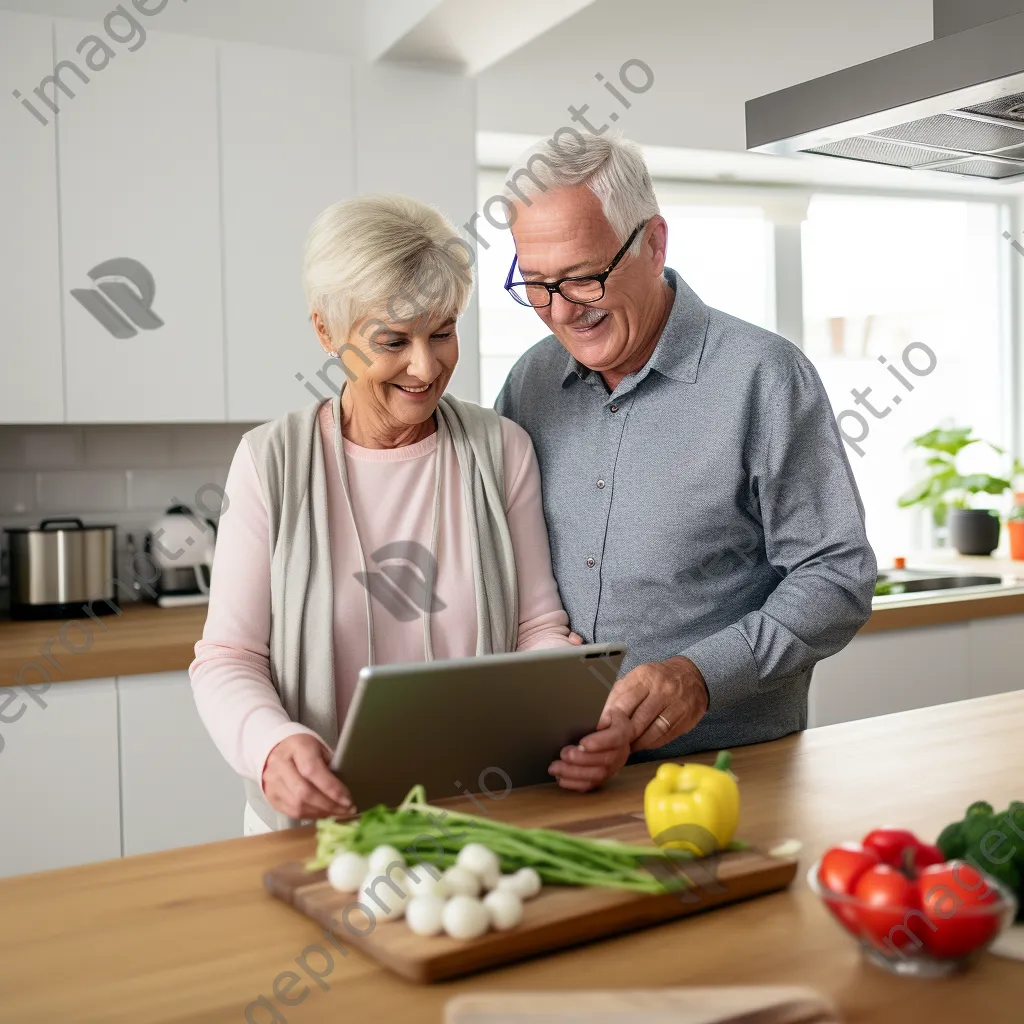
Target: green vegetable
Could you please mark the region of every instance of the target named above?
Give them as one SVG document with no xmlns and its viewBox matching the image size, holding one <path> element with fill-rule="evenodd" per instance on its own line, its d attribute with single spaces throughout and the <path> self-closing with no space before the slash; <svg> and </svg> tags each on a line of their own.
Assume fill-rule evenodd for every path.
<svg viewBox="0 0 1024 1024">
<path fill-rule="evenodd" d="M 936 842 L 944 857 L 948 860 L 964 858 L 967 848 L 967 844 L 964 835 L 964 822 L 954 822 L 943 829 Z"/>
<path fill-rule="evenodd" d="M 1018 904 L 1017 919 L 1024 921 L 1024 842 L 1020 842 L 1020 831 L 1024 826 L 1024 802 L 1013 801 L 1005 812 L 997 813 L 991 804 L 985 801 L 977 801 L 967 808 L 963 820 L 949 824 L 941 832 L 936 843 L 945 858 L 966 860 L 990 875 L 1017 894 Z"/>
<path fill-rule="evenodd" d="M 336 854 L 348 850 L 365 854 L 386 843 L 402 851 L 408 863 L 429 863 L 441 869 L 453 865 L 461 848 L 471 842 L 484 844 L 499 857 L 503 874 L 532 866 L 545 883 L 568 885 L 592 885 L 654 894 L 666 892 L 666 884 L 645 868 L 645 864 L 663 864 L 694 859 L 692 853 L 646 846 L 632 846 L 611 840 L 586 838 L 546 829 L 523 829 L 485 817 L 460 813 L 427 804 L 423 786 L 415 786 L 396 810 L 379 805 L 362 814 L 357 822 L 341 823 L 332 818 L 317 821 L 317 854 L 306 866 L 309 871 L 325 868 Z M 746 844 L 732 843 L 730 849 L 744 849 Z M 687 882 L 680 876 L 677 888 L 686 888 Z"/>
</svg>

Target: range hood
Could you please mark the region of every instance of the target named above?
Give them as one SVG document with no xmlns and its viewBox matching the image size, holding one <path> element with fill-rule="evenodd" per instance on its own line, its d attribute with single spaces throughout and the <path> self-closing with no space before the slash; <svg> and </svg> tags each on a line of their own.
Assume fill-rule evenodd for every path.
<svg viewBox="0 0 1024 1024">
<path fill-rule="evenodd" d="M 1024 181 L 1024 0 L 934 0 L 935 40 L 746 102 L 747 148 L 753 151 L 786 155 L 810 154 L 1008 183 Z"/>
</svg>

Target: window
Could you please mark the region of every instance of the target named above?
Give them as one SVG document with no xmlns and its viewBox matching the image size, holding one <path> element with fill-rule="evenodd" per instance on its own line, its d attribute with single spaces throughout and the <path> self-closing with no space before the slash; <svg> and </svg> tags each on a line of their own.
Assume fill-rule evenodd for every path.
<svg viewBox="0 0 1024 1024">
<path fill-rule="evenodd" d="M 976 435 L 1012 450 L 1013 368 L 1009 330 L 1009 261 L 1018 258 L 1002 234 L 1009 221 L 1009 200 L 986 196 L 850 194 L 791 186 L 702 185 L 663 180 L 654 182 L 669 229 L 667 261 L 708 305 L 783 334 L 802 347 L 818 369 L 842 432 L 865 507 L 868 534 L 882 566 L 898 555 L 935 546 L 927 514 L 897 507 L 897 499 L 919 476 L 923 463 L 906 448 L 910 439 L 939 425 L 973 426 Z M 479 250 L 482 403 L 492 404 L 509 370 L 520 355 L 549 332 L 534 311 L 514 303 L 502 287 L 515 250 L 510 232 L 487 228 L 481 231 L 491 248 Z M 979 445 L 960 456 L 965 471 L 1001 473 L 1007 466 Z M 502 188 L 503 175 L 485 171 L 481 176 L 481 202 Z"/>
<path fill-rule="evenodd" d="M 844 436 L 854 439 L 846 447 L 865 507 L 869 535 L 881 566 L 891 564 L 891 557 L 932 545 L 920 512 L 898 509 L 896 501 L 922 470 L 906 447 L 910 439 L 940 424 L 975 427 L 975 434 L 998 444 L 1009 444 L 1007 411 L 1000 400 L 1003 332 L 1000 260 L 1005 257 L 998 203 L 819 194 L 812 197 L 803 231 L 804 349 L 819 371 Z M 981 448 L 969 453 L 981 471 L 997 472 L 999 467 Z"/>
</svg>

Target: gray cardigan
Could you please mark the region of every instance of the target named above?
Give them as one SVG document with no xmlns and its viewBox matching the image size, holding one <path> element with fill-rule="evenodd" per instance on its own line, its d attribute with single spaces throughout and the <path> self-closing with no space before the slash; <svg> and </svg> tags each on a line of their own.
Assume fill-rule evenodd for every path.
<svg viewBox="0 0 1024 1024">
<path fill-rule="evenodd" d="M 326 478 L 318 418 L 322 403 L 315 403 L 246 432 L 246 438 L 258 473 L 268 516 L 271 565 L 270 677 L 290 718 L 310 728 L 333 748 L 339 733 L 334 682 L 333 597 Z M 506 516 L 502 440 L 498 413 L 445 395 L 438 405 L 438 444 L 453 444 L 463 483 L 463 497 L 470 515 L 478 628 L 477 654 L 514 651 L 518 640 L 518 590 L 514 553 Z M 247 801 L 271 829 L 291 828 L 299 822 L 275 811 L 266 801 L 257 782 L 246 780 Z M 336 417 L 340 416 L 340 396 L 334 399 Z"/>
</svg>

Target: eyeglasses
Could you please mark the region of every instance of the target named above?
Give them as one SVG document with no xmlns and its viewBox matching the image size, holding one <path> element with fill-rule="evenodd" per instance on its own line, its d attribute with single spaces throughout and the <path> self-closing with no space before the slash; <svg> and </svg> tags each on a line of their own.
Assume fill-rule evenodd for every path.
<svg viewBox="0 0 1024 1024">
<path fill-rule="evenodd" d="M 537 308 L 549 306 L 556 291 L 568 301 L 574 303 L 590 303 L 600 300 L 605 295 L 605 281 L 621 260 L 647 221 L 638 225 L 614 257 L 605 271 L 600 274 L 576 277 L 566 277 L 551 283 L 541 282 L 513 282 L 512 278 L 516 268 L 518 256 L 514 257 L 504 287 L 516 301 L 523 305 Z"/>
</svg>

